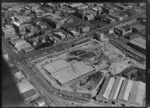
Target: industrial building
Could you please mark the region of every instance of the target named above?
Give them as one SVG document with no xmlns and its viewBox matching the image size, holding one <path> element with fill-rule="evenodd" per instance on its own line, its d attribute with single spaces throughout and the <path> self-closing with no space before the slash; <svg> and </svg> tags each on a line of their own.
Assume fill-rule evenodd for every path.
<svg viewBox="0 0 150 108">
<path fill-rule="evenodd" d="M 13 39 L 12 43 L 15 47 L 23 44 L 27 42 L 23 39 L 19 38 L 14 40 Z"/>
<path fill-rule="evenodd" d="M 144 55 L 146 52 L 146 41 L 145 37 L 137 36 L 139 37 L 136 37 L 130 40 L 128 44 L 130 46 L 138 51 L 142 52 Z"/>
<path fill-rule="evenodd" d="M 23 39 L 19 38 L 18 38 L 16 39 L 15 39 L 11 41 L 15 48 L 19 51 L 23 50 L 24 52 L 28 52 L 34 49 L 33 48 L 31 45 L 32 44 L 30 44 Z"/>
<path fill-rule="evenodd" d="M 114 28 L 114 32 L 119 36 L 125 36 L 127 34 L 132 32 L 132 30 L 130 26 L 128 25 L 123 25 L 115 27 Z"/>
<path fill-rule="evenodd" d="M 69 6 L 72 8 L 77 10 L 89 8 L 87 7 L 89 6 L 82 3 L 73 3 Z"/>
<path fill-rule="evenodd" d="M 115 82 L 115 78 L 111 77 L 110 77 L 108 78 L 107 78 L 102 86 L 102 88 L 100 88 L 100 92 L 99 93 L 96 97 L 96 99 L 100 102 L 108 103 L 109 101 L 109 96 L 111 92 L 111 88 L 112 89 Z"/>
<path fill-rule="evenodd" d="M 30 82 L 25 79 L 21 81 L 22 82 L 17 83 L 17 85 L 21 94 L 24 98 L 24 101 L 28 102 L 33 100 L 37 98 L 38 96 L 39 98 L 39 95 L 35 89 L 35 88 Z"/>
<path fill-rule="evenodd" d="M 100 87 L 100 91 L 96 97 L 97 101 L 102 102 L 108 104 L 123 106 L 143 106 L 143 104 L 145 97 L 145 91 L 146 93 L 145 88 L 146 90 L 145 85 L 145 83 L 140 81 L 135 81 L 127 79 L 123 77 L 118 76 L 116 77 L 110 77 L 106 78 L 101 88 Z"/>
<path fill-rule="evenodd" d="M 91 9 L 84 9 L 86 10 L 81 9 L 77 11 L 76 10 L 75 15 L 79 17 L 79 18 L 83 18 L 85 20 L 89 20 L 87 21 L 92 20 L 93 20 L 97 14 L 97 12 Z"/>
<path fill-rule="evenodd" d="M 50 17 L 46 17 L 46 19 L 47 23 L 51 25 L 53 27 L 57 29 L 60 28 L 61 23 L 57 20 L 54 18 L 53 19 L 50 15 Z"/>
<path fill-rule="evenodd" d="M 121 106 L 125 106 L 126 103 L 126 106 L 128 106 L 127 103 L 130 95 L 131 89 L 132 91 L 133 81 L 131 80 L 125 79 L 127 80 L 124 80 L 121 88 L 120 91 L 118 98 L 118 102 L 119 102 Z"/>
<path fill-rule="evenodd" d="M 109 100 L 111 100 L 114 105 L 117 100 L 118 95 L 123 81 L 125 78 L 123 77 L 116 77 L 116 79 L 112 89 L 111 88 L 111 92 L 109 96 Z"/>
<path fill-rule="evenodd" d="M 146 95 L 146 89 L 145 91 L 146 87 L 145 83 L 144 83 L 140 81 L 136 82 L 135 80 L 132 87 L 132 90 L 130 94 L 129 101 L 129 103 L 133 106 L 142 106 L 143 105 L 143 101 Z"/>
<path fill-rule="evenodd" d="M 62 39 L 64 39 L 66 37 L 65 34 L 64 34 L 61 32 L 55 32 L 54 34 L 57 38 Z"/>
<path fill-rule="evenodd" d="M 128 16 L 124 13 L 116 12 L 112 12 L 114 13 L 110 13 L 110 16 L 115 19 L 121 21 Z"/>
<path fill-rule="evenodd" d="M 79 62 L 75 61 L 72 63 L 71 64 L 62 59 L 59 59 L 53 62 L 49 63 L 48 63 L 44 65 L 43 66 L 44 69 L 58 81 L 60 81 L 58 82 L 62 84 L 62 85 L 72 80 L 76 79 L 76 78 L 88 73 L 94 70 L 94 68 L 85 64 L 84 62 Z"/>
<path fill-rule="evenodd" d="M 34 50 L 35 49 L 31 46 L 23 48 L 22 49 L 25 54 L 26 53 Z"/>
<path fill-rule="evenodd" d="M 71 8 L 75 8 L 83 5 L 83 3 L 72 3 L 70 6 Z"/>
</svg>

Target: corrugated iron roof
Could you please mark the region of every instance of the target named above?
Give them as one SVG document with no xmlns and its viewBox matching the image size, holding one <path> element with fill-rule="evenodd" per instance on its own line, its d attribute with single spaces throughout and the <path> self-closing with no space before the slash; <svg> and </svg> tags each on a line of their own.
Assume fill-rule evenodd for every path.
<svg viewBox="0 0 150 108">
<path fill-rule="evenodd" d="M 126 101 L 127 102 L 128 101 L 131 90 L 132 88 L 133 82 L 134 81 L 130 80 L 127 79 L 123 81 L 123 84 L 120 91 L 119 95 L 118 100 L 122 101 Z"/>
<path fill-rule="evenodd" d="M 110 97 L 109 95 L 110 100 L 116 100 L 118 96 L 122 83 L 125 78 L 123 77 L 117 77 L 111 92 Z"/>
<path fill-rule="evenodd" d="M 145 92 L 145 83 L 144 83 L 140 81 L 135 81 L 133 84 L 132 90 L 130 95 L 129 102 L 133 104 L 142 105 L 142 104 L 145 94 L 146 90 Z"/>
</svg>

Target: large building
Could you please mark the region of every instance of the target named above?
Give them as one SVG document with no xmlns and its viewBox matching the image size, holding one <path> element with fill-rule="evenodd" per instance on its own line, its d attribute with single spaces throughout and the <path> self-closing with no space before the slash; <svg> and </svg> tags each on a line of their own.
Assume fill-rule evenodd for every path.
<svg viewBox="0 0 150 108">
<path fill-rule="evenodd" d="M 143 37 L 137 36 L 139 37 L 136 37 L 132 39 L 129 41 L 129 45 L 133 48 L 145 54 L 146 52 L 146 39 Z"/>
<path fill-rule="evenodd" d="M 121 106 L 125 106 L 125 103 L 126 105 L 129 98 L 131 90 L 132 90 L 133 82 L 132 80 L 124 80 L 123 84 L 122 85 L 118 99 L 119 102 Z"/>
<path fill-rule="evenodd" d="M 62 85 L 72 80 L 76 79 L 76 78 L 88 73 L 94 70 L 94 68 L 85 64 L 84 62 L 76 62 L 76 61 L 72 63 L 70 63 L 62 59 L 59 59 L 50 63 L 48 63 L 44 65 L 43 66 L 43 67 L 50 75 L 54 77 L 56 81 L 57 81 Z"/>
<path fill-rule="evenodd" d="M 99 102 L 102 102 L 106 104 L 109 104 L 123 106 L 144 106 L 145 92 L 146 92 L 145 89 L 145 83 L 140 81 L 134 81 L 127 79 L 126 78 L 117 76 L 118 77 L 112 77 L 106 78 L 106 79 L 103 84 L 101 88 L 100 87 L 100 92 L 98 94 L 96 98 Z"/>
<path fill-rule="evenodd" d="M 108 103 L 109 102 L 108 98 L 109 100 L 109 96 L 111 92 L 111 90 L 113 87 L 115 80 L 115 78 L 111 77 L 110 77 L 106 79 L 99 93 L 96 98 L 99 102 L 105 101 L 104 102 L 104 103 Z"/>
<path fill-rule="evenodd" d="M 51 17 L 46 17 L 46 19 L 47 23 L 51 25 L 52 27 L 56 28 L 60 28 L 61 23 L 56 19 L 50 16 Z"/>
<path fill-rule="evenodd" d="M 33 100 L 39 96 L 39 95 L 35 89 L 35 88 L 30 82 L 25 79 L 21 81 L 22 82 L 17 83 L 18 89 L 19 87 L 19 90 L 24 99 L 24 101 L 28 102 Z"/>
<path fill-rule="evenodd" d="M 130 26 L 128 25 L 123 25 L 115 27 L 114 28 L 114 32 L 119 36 L 125 36 L 127 34 L 132 32 L 132 30 Z"/>
<path fill-rule="evenodd" d="M 134 82 L 132 88 L 132 90 L 130 96 L 129 101 L 132 105 L 132 106 L 136 105 L 137 106 L 142 106 L 143 102 L 144 98 L 145 100 L 145 96 L 146 90 L 145 92 L 146 87 L 145 83 L 141 82 Z"/>
</svg>

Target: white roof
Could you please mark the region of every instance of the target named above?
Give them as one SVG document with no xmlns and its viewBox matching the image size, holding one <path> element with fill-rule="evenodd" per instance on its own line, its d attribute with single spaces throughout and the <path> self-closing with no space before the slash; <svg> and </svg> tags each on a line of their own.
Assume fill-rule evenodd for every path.
<svg viewBox="0 0 150 108">
<path fill-rule="evenodd" d="M 142 105 L 143 99 L 145 95 L 146 91 L 146 89 L 145 91 L 146 87 L 145 83 L 141 82 L 139 82 L 139 86 L 137 95 L 136 102 L 140 104 L 141 105 Z"/>
<path fill-rule="evenodd" d="M 132 89 L 129 100 L 131 104 L 132 103 L 135 104 L 142 105 L 143 100 L 145 96 L 146 91 L 145 88 L 146 88 L 145 83 L 144 83 L 140 81 L 134 81 Z"/>
<path fill-rule="evenodd" d="M 22 80 L 22 82 L 18 83 L 17 84 L 17 85 L 19 89 L 20 93 L 24 93 L 30 90 L 35 89 L 33 85 L 28 81 L 26 80 Z"/>
<path fill-rule="evenodd" d="M 113 87 L 114 81 L 115 83 L 115 78 L 111 77 L 107 86 L 103 95 L 103 97 L 106 97 L 104 98 L 109 99 L 109 96 Z"/>
<path fill-rule="evenodd" d="M 91 71 L 93 70 L 93 68 L 87 65 L 83 62 L 76 62 L 71 64 L 67 63 L 67 65 L 64 65 L 64 62 L 62 65 L 62 66 L 61 66 L 61 65 L 58 65 L 56 66 L 60 68 L 61 67 L 61 70 L 59 69 L 57 72 L 53 72 L 52 75 L 54 77 L 61 83 L 62 83 L 62 84 L 72 80 Z M 63 66 L 64 66 L 66 67 L 62 67 Z"/>
<path fill-rule="evenodd" d="M 123 77 L 118 77 L 116 78 L 120 79 L 115 92 L 113 98 L 115 100 L 116 100 L 119 93 L 119 91 L 121 87 L 122 83 L 125 78 Z"/>
<path fill-rule="evenodd" d="M 123 98 L 122 99 L 126 101 L 128 101 L 130 93 L 132 88 L 133 82 L 132 80 L 126 80 L 128 81 L 126 86 L 125 91 L 123 95 Z"/>
<path fill-rule="evenodd" d="M 18 42 L 20 43 L 16 43 L 15 46 L 17 48 L 22 48 L 28 45 L 28 46 L 31 45 L 25 42 Z"/>
<path fill-rule="evenodd" d="M 62 72 L 57 72 L 52 74 L 53 76 L 53 78 L 54 76 L 56 80 L 57 79 L 61 84 L 62 82 L 62 84 L 67 82 L 77 77 L 78 75 L 77 74 L 73 72 L 71 67 L 67 67 L 69 68 L 66 68 L 62 70 L 60 71 Z"/>
<path fill-rule="evenodd" d="M 20 25 L 20 23 L 18 22 L 14 22 L 12 23 L 19 27 Z"/>
<path fill-rule="evenodd" d="M 31 47 L 31 45 L 26 43 L 24 44 L 22 44 L 15 47 L 18 49 L 22 49 L 26 48 Z"/>
<path fill-rule="evenodd" d="M 51 73 L 51 74 L 61 70 L 62 69 L 70 66 L 70 64 L 64 60 L 63 59 L 59 59 L 55 61 L 47 64 L 42 66 L 47 70 L 47 71 Z"/>
<path fill-rule="evenodd" d="M 41 107 L 45 105 L 45 101 L 43 100 L 41 100 L 37 102 L 39 107 Z"/>
<path fill-rule="evenodd" d="M 74 7 L 78 7 L 84 4 L 82 3 L 74 3 L 70 5 L 70 6 L 74 8 Z"/>
</svg>

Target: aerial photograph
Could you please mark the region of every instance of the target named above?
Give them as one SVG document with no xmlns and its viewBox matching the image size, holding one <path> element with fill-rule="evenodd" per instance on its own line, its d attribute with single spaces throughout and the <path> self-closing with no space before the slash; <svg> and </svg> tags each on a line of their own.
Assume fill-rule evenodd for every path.
<svg viewBox="0 0 150 108">
<path fill-rule="evenodd" d="M 34 107 L 70 107 L 74 106 L 81 107 L 85 107 L 89 106 L 94 107 L 105 107 L 103 106 L 112 107 L 142 107 L 146 106 L 146 2 L 133 3 L 124 3 L 116 2 L 112 3 L 106 2 L 94 3 L 96 2 L 73 3 L 69 2 L 53 3 L 29 3 L 25 2 L 13 3 L 8 3 L 2 2 L 1 12 L 2 28 L 2 54 L 4 61 L 7 65 L 6 70 L 2 73 L 5 73 L 9 70 L 10 75 L 16 86 L 16 90 L 11 91 L 12 96 L 8 94 L 9 87 L 12 84 L 7 84 L 7 88 L 1 92 L 10 99 L 11 98 L 16 97 L 16 91 L 22 98 L 22 104 L 19 106 Z M 9 99 L 5 99 L 1 104 L 4 106 L 12 106 L 3 103 Z M 17 103 L 13 106 L 17 107 Z M 9 81 L 4 82 L 8 83 Z"/>
</svg>

